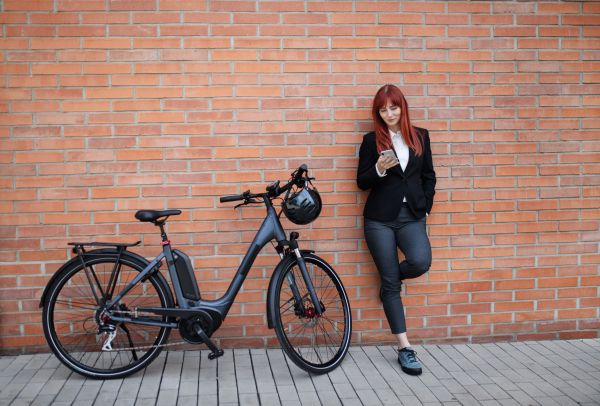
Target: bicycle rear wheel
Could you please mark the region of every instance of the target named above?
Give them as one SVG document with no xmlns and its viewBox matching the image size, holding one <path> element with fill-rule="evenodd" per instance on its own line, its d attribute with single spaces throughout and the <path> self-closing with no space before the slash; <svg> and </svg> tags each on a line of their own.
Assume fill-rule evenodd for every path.
<svg viewBox="0 0 600 406">
<path fill-rule="evenodd" d="M 304 254 L 304 257 L 309 274 L 322 310 L 321 316 L 316 315 L 314 307 L 297 262 L 293 262 L 280 273 L 276 286 L 275 331 L 284 351 L 297 366 L 310 373 L 319 374 L 327 373 L 339 366 L 346 354 L 350 343 L 352 326 L 350 307 L 346 293 L 340 279 L 328 263 L 316 256 Z M 301 307 L 292 291 L 296 288 L 302 300 Z"/>
<path fill-rule="evenodd" d="M 149 326 L 103 319 L 103 307 L 101 291 L 106 296 L 109 281 L 118 257 L 109 253 L 105 255 L 98 254 L 85 258 L 88 270 L 93 269 L 92 280 L 97 280 L 92 288 L 81 263 L 77 262 L 62 272 L 50 288 L 43 309 L 43 327 L 48 345 L 61 362 L 74 371 L 86 377 L 104 379 L 122 378 L 138 371 L 152 362 L 168 339 L 170 327 Z M 138 283 L 121 299 L 112 312 L 114 316 L 131 317 L 135 307 L 174 307 L 171 293 L 162 276 L 157 272 L 144 282 Z M 114 291 L 115 295 L 125 288 L 147 265 L 132 256 L 123 254 L 118 263 L 118 277 Z M 152 316 L 157 321 L 168 321 L 168 317 Z M 113 349 L 102 348 L 109 341 Z M 100 306 L 96 300 L 94 291 L 101 301 Z"/>
</svg>

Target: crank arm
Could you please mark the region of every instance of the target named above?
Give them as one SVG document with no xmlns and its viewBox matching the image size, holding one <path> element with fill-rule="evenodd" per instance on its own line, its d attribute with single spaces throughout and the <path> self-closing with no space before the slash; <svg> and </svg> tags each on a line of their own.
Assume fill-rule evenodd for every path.
<svg viewBox="0 0 600 406">
<path fill-rule="evenodd" d="M 208 356 L 209 359 L 212 360 L 221 356 L 225 353 L 224 352 L 223 349 L 219 350 L 202 329 L 198 324 L 194 329 L 197 334 L 201 337 L 204 343 L 208 346 L 211 351 L 211 352 Z"/>
</svg>

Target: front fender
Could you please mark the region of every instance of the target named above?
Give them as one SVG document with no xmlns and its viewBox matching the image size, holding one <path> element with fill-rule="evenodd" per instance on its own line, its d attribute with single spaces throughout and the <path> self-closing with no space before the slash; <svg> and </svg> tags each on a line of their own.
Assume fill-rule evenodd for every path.
<svg viewBox="0 0 600 406">
<path fill-rule="evenodd" d="M 276 301 L 275 297 L 276 293 L 276 284 L 280 274 L 282 272 L 292 263 L 296 261 L 296 257 L 293 252 L 285 256 L 279 263 L 276 267 L 271 277 L 268 289 L 267 296 L 267 321 L 269 330 L 274 328 L 273 321 L 275 309 L 270 305 Z M 315 252 L 311 250 L 299 250 L 303 254 L 310 254 Z"/>
</svg>

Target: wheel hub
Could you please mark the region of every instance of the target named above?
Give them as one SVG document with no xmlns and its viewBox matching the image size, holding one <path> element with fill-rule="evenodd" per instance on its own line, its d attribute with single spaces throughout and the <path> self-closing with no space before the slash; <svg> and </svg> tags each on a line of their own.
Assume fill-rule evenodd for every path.
<svg viewBox="0 0 600 406">
<path fill-rule="evenodd" d="M 324 312 L 325 312 L 325 308 L 322 302 L 319 302 L 322 311 L 321 315 L 317 314 L 316 310 L 312 303 L 310 299 L 307 298 L 303 300 L 304 306 L 304 310 L 301 309 L 297 302 L 294 306 L 295 315 L 299 317 L 304 326 L 309 327 L 314 327 L 318 322 Z"/>
</svg>

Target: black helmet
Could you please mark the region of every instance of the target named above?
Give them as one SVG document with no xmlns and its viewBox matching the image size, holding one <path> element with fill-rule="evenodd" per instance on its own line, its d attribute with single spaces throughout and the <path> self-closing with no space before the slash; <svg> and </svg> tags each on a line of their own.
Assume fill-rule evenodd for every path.
<svg viewBox="0 0 600 406">
<path fill-rule="evenodd" d="M 322 205 L 321 199 L 317 190 L 304 187 L 299 191 L 294 193 L 282 203 L 282 209 L 288 219 L 295 224 L 302 225 L 308 224 L 315 220 L 319 215 L 321 211 Z"/>
</svg>

